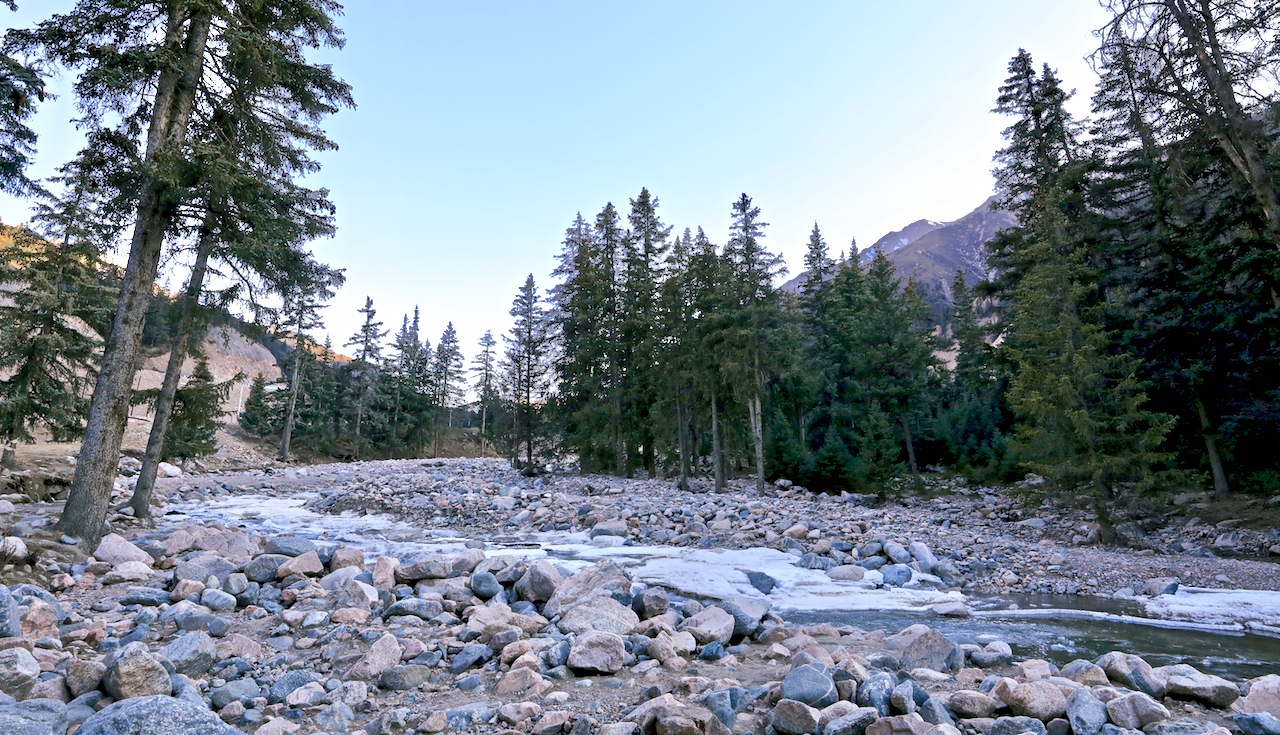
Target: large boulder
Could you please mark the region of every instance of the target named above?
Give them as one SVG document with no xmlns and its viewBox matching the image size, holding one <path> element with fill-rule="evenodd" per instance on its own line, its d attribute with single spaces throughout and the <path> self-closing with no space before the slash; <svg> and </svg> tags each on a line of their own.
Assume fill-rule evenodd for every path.
<svg viewBox="0 0 1280 735">
<path fill-rule="evenodd" d="M 1161 704 L 1148 695 L 1139 691 L 1135 691 L 1111 700 L 1106 705 L 1110 720 L 1119 727 L 1129 729 L 1139 730 L 1149 724 L 1168 719 L 1170 715 L 1169 711 Z"/>
<path fill-rule="evenodd" d="M 618 601 L 629 596 L 631 580 L 622 569 L 610 559 L 605 559 L 576 573 L 561 583 L 545 604 L 542 614 L 549 618 L 565 613 L 571 608 L 600 597 L 611 597 Z"/>
<path fill-rule="evenodd" d="M 174 664 L 176 673 L 196 677 L 208 672 L 217 655 L 216 645 L 211 637 L 203 631 L 195 631 L 181 636 L 162 648 L 159 653 Z"/>
<path fill-rule="evenodd" d="M 962 718 L 986 718 L 991 716 L 1001 704 L 984 693 L 979 691 L 965 690 L 959 690 L 951 694 L 948 700 L 948 706 L 956 715 Z"/>
<path fill-rule="evenodd" d="M 605 632 L 591 631 L 577 636 L 571 647 L 567 663 L 571 669 L 613 673 L 621 669 L 625 660 L 625 643 L 619 635 Z"/>
<path fill-rule="evenodd" d="M 736 625 L 735 618 L 719 606 L 709 606 L 687 620 L 681 629 L 689 632 L 701 646 L 714 641 L 724 644 L 729 643 L 733 636 Z"/>
<path fill-rule="evenodd" d="M 1249 694 L 1237 704 L 1244 713 L 1257 713 L 1266 712 L 1280 719 L 1280 675 L 1271 674 L 1250 680 Z"/>
<path fill-rule="evenodd" d="M 68 727 L 67 708 L 63 702 L 51 699 L 34 699 L 26 702 L 0 705 L 0 731 L 8 735 L 64 735 Z"/>
<path fill-rule="evenodd" d="M 349 680 L 366 681 L 373 680 L 400 662 L 402 650 L 399 643 L 394 635 L 388 633 L 379 638 L 371 647 L 369 651 L 348 670 L 343 678 Z"/>
<path fill-rule="evenodd" d="M 767 600 L 756 597 L 732 596 L 717 604 L 734 617 L 735 624 L 733 635 L 737 637 L 750 635 L 756 632 L 762 619 L 771 609 L 772 603 Z"/>
<path fill-rule="evenodd" d="M 119 701 L 110 705 L 88 718 L 77 731 L 78 735 L 240 735 L 238 730 L 222 721 L 218 716 L 209 710 L 185 701 L 165 696 L 148 696 Z"/>
<path fill-rule="evenodd" d="M 93 554 L 96 559 L 110 564 L 114 566 L 127 562 L 140 562 L 149 566 L 154 562 L 153 557 L 118 534 L 112 533 L 103 537 Z"/>
<path fill-rule="evenodd" d="M 1197 700 L 1219 708 L 1226 708 L 1239 698 L 1240 692 L 1237 686 L 1231 682 L 1220 677 L 1193 670 L 1170 676 L 1167 681 L 1167 693 L 1171 696 Z"/>
<path fill-rule="evenodd" d="M 559 585 L 563 583 L 564 579 L 557 568 L 551 562 L 544 560 L 537 560 L 530 564 L 524 574 L 515 584 L 514 588 L 520 599 L 536 603 L 545 602 L 551 599 Z"/>
<path fill-rule="evenodd" d="M 1008 703 L 1015 715 L 1029 716 L 1044 722 L 1066 716 L 1066 698 L 1059 687 L 1047 681 L 1038 680 L 1022 683 L 1010 693 Z"/>
<path fill-rule="evenodd" d="M 215 554 L 203 554 L 179 563 L 174 569 L 174 579 L 179 580 L 184 579 L 204 582 L 211 576 L 217 578 L 221 586 L 226 583 L 228 576 L 237 571 L 237 565 L 226 559 Z M 274 580 L 274 576 L 268 579 L 259 579 L 249 574 L 250 581 L 264 582 Z"/>
<path fill-rule="evenodd" d="M 1100 657 L 1094 662 L 1102 668 L 1111 680 L 1123 684 L 1129 688 L 1156 698 L 1165 696 L 1168 683 L 1154 673 L 1152 667 L 1140 657 L 1123 652 L 1113 651 Z"/>
<path fill-rule="evenodd" d="M 108 665 L 103 680 L 104 689 L 117 700 L 124 700 L 137 697 L 158 696 L 169 696 L 172 692 L 172 685 L 168 671 L 156 658 L 149 653 L 145 644 L 140 642 L 132 642 L 120 649 Z"/>
<path fill-rule="evenodd" d="M 26 648 L 16 647 L 0 651 L 0 691 L 19 700 L 26 698 L 35 684 L 39 679 L 41 671 L 39 663 Z"/>
<path fill-rule="evenodd" d="M 788 699 L 781 699 L 773 709 L 770 715 L 770 723 L 776 731 L 785 735 L 806 735 L 817 731 L 819 724 L 820 714 L 818 710 L 802 702 Z"/>
<path fill-rule="evenodd" d="M 903 650 L 900 660 L 900 667 L 906 671 L 923 668 L 941 672 L 957 671 L 963 663 L 964 655 L 960 648 L 937 631 L 932 629 L 917 637 Z"/>
<path fill-rule="evenodd" d="M 631 609 L 611 598 L 598 598 L 588 605 L 577 605 L 563 614 L 559 626 L 564 632 L 578 634 L 590 631 L 600 631 L 623 635 L 629 634 L 639 623 L 639 616 Z"/>
<path fill-rule="evenodd" d="M 836 702 L 840 698 L 834 680 L 822 668 L 812 665 L 795 666 L 783 679 L 780 688 L 780 696 L 785 699 L 798 701 L 815 708 L 822 709 Z"/>
</svg>

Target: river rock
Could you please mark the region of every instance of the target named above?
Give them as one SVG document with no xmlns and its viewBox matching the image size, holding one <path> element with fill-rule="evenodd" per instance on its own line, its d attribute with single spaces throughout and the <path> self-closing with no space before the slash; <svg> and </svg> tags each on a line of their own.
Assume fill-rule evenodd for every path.
<svg viewBox="0 0 1280 735">
<path fill-rule="evenodd" d="M 1009 695 L 1008 703 L 1015 715 L 1024 715 L 1046 722 L 1066 715 L 1066 698 L 1057 686 L 1047 681 L 1035 680 L 1020 684 Z"/>
<path fill-rule="evenodd" d="M 197 678 L 208 671 L 214 662 L 217 652 L 215 643 L 207 633 L 201 631 L 186 633 L 160 649 L 159 653 L 173 664 L 177 673 Z"/>
<path fill-rule="evenodd" d="M 125 561 L 117 565 L 102 578 L 102 584 L 111 585 L 148 581 L 151 577 L 152 571 L 150 564 L 136 561 Z"/>
<path fill-rule="evenodd" d="M 985 735 L 1021 735 L 1026 732 L 1035 735 L 1047 735 L 1047 730 L 1044 724 L 1039 719 L 1023 716 L 997 718 L 991 728 Z"/>
<path fill-rule="evenodd" d="M 963 663 L 964 657 L 963 651 L 954 643 L 942 636 L 938 631 L 931 629 L 910 643 L 902 653 L 899 667 L 908 671 L 917 668 L 925 668 L 941 672 L 957 671 Z"/>
<path fill-rule="evenodd" d="M 433 555 L 408 565 L 401 565 L 395 569 L 394 575 L 397 582 L 410 583 L 426 579 L 443 579 L 449 576 L 452 566 L 441 557 Z"/>
<path fill-rule="evenodd" d="M 324 567 L 320 560 L 317 552 L 313 549 L 295 557 L 291 557 L 277 568 L 275 574 L 277 579 L 284 579 L 295 574 L 306 575 L 317 575 L 324 572 Z"/>
<path fill-rule="evenodd" d="M 429 666 L 414 664 L 406 664 L 393 667 L 381 674 L 378 680 L 379 687 L 393 691 L 406 691 L 418 688 L 433 675 L 434 670 Z"/>
<path fill-rule="evenodd" d="M 733 637 L 740 637 L 754 634 L 759 628 L 761 620 L 771 609 L 772 603 L 767 600 L 755 597 L 731 596 L 717 604 L 733 617 L 735 622 L 733 633 Z"/>
<path fill-rule="evenodd" d="M 863 735 L 868 727 L 878 719 L 879 715 L 874 708 L 860 707 L 849 713 L 830 721 L 823 726 L 823 735 Z"/>
<path fill-rule="evenodd" d="M 216 577 L 220 585 L 225 583 L 229 575 L 237 571 L 237 565 L 222 557 L 212 554 L 204 554 L 179 563 L 174 569 L 174 578 L 194 580 L 204 582 L 210 577 Z M 250 580 L 261 582 L 269 580 L 263 579 L 257 579 L 249 575 Z"/>
<path fill-rule="evenodd" d="M 908 546 L 908 550 L 911 555 L 917 562 L 921 572 L 928 574 L 933 572 L 939 561 L 926 544 L 916 541 L 912 541 Z"/>
<path fill-rule="evenodd" d="M 308 539 L 291 536 L 278 536 L 268 540 L 264 548 L 265 553 L 283 555 L 291 557 L 300 556 L 308 552 L 317 550 L 315 544 Z"/>
<path fill-rule="evenodd" d="M 813 665 L 801 665 L 793 668 L 781 681 L 780 696 L 784 699 L 796 700 L 819 710 L 836 702 L 839 698 L 835 682 L 823 669 Z"/>
<path fill-rule="evenodd" d="M 669 606 L 669 597 L 663 589 L 650 587 L 643 590 L 632 598 L 632 610 L 639 616 L 640 620 L 647 620 L 662 614 L 666 612 Z"/>
<path fill-rule="evenodd" d="M 443 606 L 438 600 L 429 600 L 411 597 L 396 602 L 387 608 L 383 613 L 383 619 L 389 619 L 398 616 L 414 616 L 426 621 L 443 613 Z"/>
<path fill-rule="evenodd" d="M 1151 666 L 1138 656 L 1121 652 L 1111 652 L 1098 658 L 1095 663 L 1102 668 L 1111 680 L 1119 682 L 1130 688 L 1154 697 L 1164 697 L 1167 687 L 1166 683 L 1154 674 Z"/>
<path fill-rule="evenodd" d="M 154 560 L 152 556 L 114 532 L 103 537 L 93 554 L 96 559 L 115 566 L 127 562 L 140 562 L 150 567 Z"/>
<path fill-rule="evenodd" d="M 1181 673 L 1170 676 L 1167 681 L 1167 691 L 1170 696 L 1193 699 L 1221 708 L 1227 708 L 1241 696 L 1238 687 L 1226 679 L 1192 670 L 1191 672 Z"/>
<path fill-rule="evenodd" d="M 865 578 L 866 568 L 851 564 L 846 564 L 837 566 L 827 570 L 826 573 L 829 578 L 836 581 L 860 581 Z"/>
<path fill-rule="evenodd" d="M 867 728 L 866 735 L 922 735 L 932 727 L 916 714 L 907 714 L 882 718 L 873 723 Z"/>
<path fill-rule="evenodd" d="M 118 700 L 156 695 L 167 696 L 171 694 L 173 687 L 167 670 L 147 649 L 146 644 L 139 642 L 132 642 L 120 649 L 104 671 L 103 688 L 113 697 Z"/>
<path fill-rule="evenodd" d="M 17 647 L 0 651 L 0 691 L 19 700 L 26 698 L 39 678 L 41 671 L 39 663 L 26 648 Z"/>
<path fill-rule="evenodd" d="M 1249 694 L 1238 703 L 1239 708 L 1245 713 L 1255 713 L 1266 712 L 1280 719 L 1280 675 L 1270 674 L 1249 681 Z"/>
<path fill-rule="evenodd" d="M 494 688 L 494 693 L 499 696 L 511 696 L 521 694 L 541 685 L 545 681 L 539 672 L 531 668 L 521 667 L 512 669 L 504 675 Z"/>
<path fill-rule="evenodd" d="M 1170 718 L 1170 713 L 1166 708 L 1150 696 L 1140 691 L 1136 691 L 1121 696 L 1106 703 L 1110 720 L 1119 727 L 1130 729 L 1140 729 L 1149 724 Z"/>
<path fill-rule="evenodd" d="M 775 730 L 786 735 L 805 735 L 816 732 L 819 724 L 820 714 L 818 710 L 802 702 L 784 698 L 776 704 L 770 714 L 770 723 Z"/>
<path fill-rule="evenodd" d="M 472 591 L 477 597 L 483 600 L 487 600 L 496 596 L 502 592 L 503 588 L 494 574 L 487 572 L 472 573 L 469 584 Z"/>
<path fill-rule="evenodd" d="M 22 633 L 19 605 L 6 585 L 0 584 L 0 638 L 15 637 L 20 637 Z"/>
<path fill-rule="evenodd" d="M 398 664 L 401 657 L 401 647 L 394 635 L 389 633 L 383 635 L 371 646 L 370 650 L 347 671 L 343 678 L 347 680 L 366 681 L 373 680 L 380 676 L 383 672 Z"/>
<path fill-rule="evenodd" d="M 596 631 L 588 631 L 576 637 L 571 647 L 567 663 L 571 669 L 594 671 L 604 673 L 614 673 L 622 668 L 626 654 L 624 641 L 620 636 L 612 633 Z"/>
<path fill-rule="evenodd" d="M 242 678 L 234 680 L 220 687 L 214 688 L 210 693 L 212 705 L 215 709 L 222 709 L 232 702 L 244 699 L 250 699 L 259 696 L 260 690 L 257 684 L 251 679 Z"/>
<path fill-rule="evenodd" d="M 898 682 L 893 676 L 882 671 L 872 675 L 863 683 L 858 686 L 855 698 L 855 703 L 862 707 L 872 707 L 883 717 L 890 716 L 890 697 Z"/>
<path fill-rule="evenodd" d="M 65 670 L 66 684 L 68 689 L 73 697 L 79 697 L 87 693 L 97 690 L 101 685 L 106 668 L 105 664 L 100 662 L 81 659 L 73 659 L 68 661 Z"/>
<path fill-rule="evenodd" d="M 362 571 L 366 568 L 365 556 L 363 552 L 357 549 L 350 547 L 344 546 L 335 550 L 331 556 L 329 567 L 332 572 L 342 568 L 353 567 Z"/>
<path fill-rule="evenodd" d="M 1108 712 L 1106 706 L 1090 689 L 1082 688 L 1077 690 L 1066 700 L 1066 713 L 1073 735 L 1097 735 L 1108 721 Z"/>
<path fill-rule="evenodd" d="M 732 638 L 736 624 L 734 618 L 722 608 L 715 606 L 710 606 L 688 619 L 681 629 L 690 633 L 700 645 L 716 641 L 723 645 L 729 643 Z"/>
<path fill-rule="evenodd" d="M 285 702 L 290 695 L 309 684 L 319 681 L 322 677 L 315 672 L 303 669 L 296 669 L 279 674 L 271 683 L 267 695 L 267 703 L 274 704 Z"/>
<path fill-rule="evenodd" d="M 238 730 L 223 722 L 211 711 L 191 703 L 165 696 L 145 696 L 117 702 L 106 707 L 87 719 L 79 729 L 76 735 L 240 735 Z"/>
<path fill-rule="evenodd" d="M 912 575 L 912 571 L 910 567 L 904 564 L 893 564 L 884 566 L 880 569 L 884 585 L 892 587 L 900 587 L 910 582 Z"/>
<path fill-rule="evenodd" d="M 1231 716 L 1234 720 L 1244 735 L 1280 735 L 1280 719 L 1267 712 L 1236 714 Z"/>
<path fill-rule="evenodd" d="M 561 583 L 545 604 L 542 615 L 549 618 L 562 614 L 571 608 L 599 597 L 612 597 L 616 600 L 625 598 L 629 594 L 631 583 L 625 572 L 612 559 L 605 559 L 576 573 Z"/>
<path fill-rule="evenodd" d="M 457 674 L 461 673 L 492 658 L 493 650 L 485 645 L 477 643 L 467 643 L 455 657 L 449 667 L 450 673 Z"/>
<path fill-rule="evenodd" d="M 559 626 L 564 632 L 578 634 L 590 631 L 600 631 L 622 635 L 628 635 L 640 622 L 637 613 L 611 598 L 605 597 L 596 599 L 590 605 L 579 605 L 569 609 L 562 617 Z"/>
<path fill-rule="evenodd" d="M 1001 704 L 983 692 L 968 690 L 959 690 L 951 694 L 948 700 L 948 705 L 955 714 L 963 718 L 983 718 L 990 717 Z"/>
<path fill-rule="evenodd" d="M 1105 671 L 1094 663 L 1081 659 L 1077 659 L 1062 667 L 1059 675 L 1085 686 L 1105 686 L 1110 683 Z"/>
<path fill-rule="evenodd" d="M 26 702 L 0 704 L 0 731 L 10 735 L 64 735 L 68 727 L 67 708 L 63 702 L 50 699 L 34 699 Z"/>
<path fill-rule="evenodd" d="M 1176 594 L 1179 588 L 1179 580 L 1175 577 L 1161 577 L 1146 580 L 1141 591 L 1147 595 L 1152 596 L 1169 595 Z"/>
<path fill-rule="evenodd" d="M 559 585 L 563 583 L 564 578 L 551 562 L 544 560 L 538 560 L 531 563 L 524 574 L 516 583 L 514 588 L 520 599 L 535 603 L 546 602 L 552 597 Z"/>
</svg>

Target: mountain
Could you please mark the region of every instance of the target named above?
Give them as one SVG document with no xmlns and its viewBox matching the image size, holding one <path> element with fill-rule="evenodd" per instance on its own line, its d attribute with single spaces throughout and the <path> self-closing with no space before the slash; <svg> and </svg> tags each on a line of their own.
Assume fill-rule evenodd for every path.
<svg viewBox="0 0 1280 735">
<path fill-rule="evenodd" d="M 923 219 L 881 237 L 875 244 L 882 247 L 904 281 L 911 279 L 916 282 L 940 318 L 945 312 L 951 298 L 951 284 L 957 269 L 962 267 L 970 286 L 987 277 L 984 245 L 1002 230 L 1015 225 L 1016 221 L 1012 214 L 993 209 L 994 196 L 965 216 L 952 222 L 939 222 Z M 808 274 L 803 272 L 782 285 L 783 290 L 795 293 Z M 861 250 L 860 257 L 864 263 L 869 262 L 874 252 L 874 247 Z"/>
</svg>

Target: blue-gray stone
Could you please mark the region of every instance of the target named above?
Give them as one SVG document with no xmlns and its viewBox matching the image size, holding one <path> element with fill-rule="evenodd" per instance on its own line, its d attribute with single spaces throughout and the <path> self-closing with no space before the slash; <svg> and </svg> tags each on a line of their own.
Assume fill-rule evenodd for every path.
<svg viewBox="0 0 1280 735">
<path fill-rule="evenodd" d="M 486 645 L 475 643 L 469 643 L 456 655 L 449 668 L 450 673 L 456 674 L 461 673 L 474 666 L 489 660 L 494 652 Z"/>
<path fill-rule="evenodd" d="M 494 574 L 487 572 L 476 573 L 471 576 L 470 585 L 472 592 L 481 599 L 487 600 L 492 598 L 499 594 L 503 591 L 503 587 L 498 581 Z"/>
<path fill-rule="evenodd" d="M 211 576 L 217 578 L 220 585 L 226 582 L 228 576 L 237 571 L 236 565 L 228 560 L 215 555 L 202 555 L 179 563 L 174 570 L 174 578 L 180 580 L 192 580 L 204 582 Z"/>
<path fill-rule="evenodd" d="M 767 574 L 762 572 L 751 570 L 743 570 L 749 582 L 752 586 L 763 594 L 769 595 L 778 582 Z"/>
<path fill-rule="evenodd" d="M 890 694 L 890 702 L 892 709 L 902 714 L 911 714 L 916 712 L 917 708 L 917 704 L 913 695 L 912 680 L 907 680 L 897 685 Z"/>
<path fill-rule="evenodd" d="M 429 620 L 443 612 L 443 607 L 439 601 L 414 598 L 410 598 L 394 603 L 383 612 L 383 618 L 388 619 L 395 616 L 414 616 L 424 620 Z"/>
<path fill-rule="evenodd" d="M 342 733 L 347 731 L 354 718 L 354 713 L 346 703 L 339 701 L 331 704 L 320 711 L 316 716 L 316 723 L 327 732 Z"/>
<path fill-rule="evenodd" d="M 855 699 L 855 703 L 862 707 L 870 707 L 875 709 L 881 717 L 887 717 L 891 715 L 890 698 L 897 682 L 893 676 L 884 672 L 878 672 L 869 677 L 866 682 L 859 686 Z"/>
<path fill-rule="evenodd" d="M 974 665 L 983 668 L 992 668 L 1006 666 L 1011 664 L 1013 658 L 1011 654 L 997 652 L 983 651 L 978 651 L 969 653 L 969 658 Z"/>
<path fill-rule="evenodd" d="M 823 556 L 819 556 L 813 553 L 805 553 L 793 565 L 808 569 L 821 570 L 827 570 L 836 567 L 836 562 L 829 557 Z"/>
<path fill-rule="evenodd" d="M 1245 735 L 1280 735 L 1280 719 L 1267 712 L 1246 714 L 1237 714 L 1231 716 Z"/>
<path fill-rule="evenodd" d="M 463 691 L 470 691 L 478 687 L 482 682 L 481 677 L 477 674 L 472 674 L 459 679 L 457 686 Z"/>
<path fill-rule="evenodd" d="M 283 564 L 293 558 L 282 554 L 262 554 L 253 559 L 244 567 L 243 572 L 249 581 L 260 583 L 274 582 L 276 578 L 276 571 Z"/>
<path fill-rule="evenodd" d="M 887 559 L 882 556 L 873 556 L 856 561 L 855 564 L 869 570 L 876 570 L 881 568 L 887 563 Z"/>
<path fill-rule="evenodd" d="M 571 646 L 567 640 L 563 640 L 550 647 L 544 652 L 543 657 L 546 663 L 548 669 L 554 669 L 566 665 L 570 652 Z"/>
<path fill-rule="evenodd" d="M 928 723 L 935 725 L 955 725 L 954 719 L 944 702 L 935 697 L 927 697 L 924 702 L 919 704 L 917 711 L 920 716 Z"/>
<path fill-rule="evenodd" d="M 709 661 L 717 661 L 725 656 L 723 645 L 717 641 L 712 641 L 703 647 L 699 653 L 699 659 Z"/>
<path fill-rule="evenodd" d="M 1201 735 L 1215 729 L 1217 725 L 1213 723 L 1196 721 L 1184 718 L 1176 721 L 1164 721 L 1152 723 L 1142 729 L 1149 735 Z"/>
<path fill-rule="evenodd" d="M 701 702 L 726 728 L 733 729 L 735 712 L 732 703 L 732 695 L 728 689 L 724 689 L 710 692 L 701 698 Z"/>
<path fill-rule="evenodd" d="M 1023 716 L 997 718 L 987 735 L 1020 735 L 1024 733 L 1031 733 L 1035 735 L 1047 735 L 1047 730 L 1045 726 L 1039 719 Z"/>
<path fill-rule="evenodd" d="M 1108 720 L 1108 712 L 1104 703 L 1096 697 L 1089 688 L 1081 688 L 1073 692 L 1066 702 L 1066 714 L 1072 730 L 1073 735 L 1097 735 Z"/>
<path fill-rule="evenodd" d="M 321 675 L 309 670 L 292 670 L 278 676 L 271 685 L 267 696 L 268 704 L 275 704 L 283 702 L 288 695 L 294 691 L 309 683 L 323 679 Z"/>
<path fill-rule="evenodd" d="M 892 564 L 884 567 L 880 570 L 884 580 L 884 585 L 895 587 L 900 587 L 911 581 L 912 569 L 904 564 Z"/>
<path fill-rule="evenodd" d="M 217 715 L 207 709 L 175 698 L 163 696 L 146 696 L 126 699 L 110 705 L 86 720 L 77 733 L 81 735 L 148 735 L 156 733 L 167 735 L 239 735 L 239 731 L 219 719 Z"/>
<path fill-rule="evenodd" d="M 497 710 L 483 701 L 446 710 L 445 712 L 447 724 L 454 730 L 465 730 L 473 726 L 487 721 Z"/>
<path fill-rule="evenodd" d="M 211 691 L 211 698 L 213 707 L 220 710 L 232 701 L 248 700 L 259 696 L 261 688 L 251 679 L 237 679 Z"/>
<path fill-rule="evenodd" d="M 394 667 L 382 673 L 378 682 L 379 687 L 394 691 L 404 691 L 417 688 L 429 679 L 433 672 L 430 667 L 416 664 L 406 664 Z"/>
<path fill-rule="evenodd" d="M 13 596 L 5 585 L 0 585 L 0 637 L 21 637 L 22 635 L 18 601 Z"/>
<path fill-rule="evenodd" d="M 294 557 L 300 556 L 310 551 L 316 551 L 315 543 L 307 539 L 296 537 L 286 536 L 272 538 L 267 543 L 264 549 L 267 554 L 277 554 Z"/>
<path fill-rule="evenodd" d="M 66 705 L 60 701 L 49 699 L 35 699 L 17 703 L 0 705 L 0 731 L 8 735 L 64 735 L 68 727 Z"/>
<path fill-rule="evenodd" d="M 123 605 L 136 605 L 157 606 L 170 603 L 168 591 L 145 587 L 130 587 L 118 602 Z"/>
<path fill-rule="evenodd" d="M 863 735 L 868 727 L 878 719 L 879 714 L 873 709 L 863 707 L 833 720 L 823 727 L 823 735 Z"/>
<path fill-rule="evenodd" d="M 834 703 L 840 698 L 834 681 L 824 670 L 812 665 L 806 664 L 795 667 L 783 678 L 780 691 L 782 698 L 795 700 L 815 708 L 821 709 Z"/>
</svg>

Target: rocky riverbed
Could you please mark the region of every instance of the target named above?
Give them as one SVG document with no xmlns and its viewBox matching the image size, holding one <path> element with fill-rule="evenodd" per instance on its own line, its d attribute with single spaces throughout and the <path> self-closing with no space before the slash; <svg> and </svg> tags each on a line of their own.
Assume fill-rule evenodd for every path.
<svg viewBox="0 0 1280 735">
<path fill-rule="evenodd" d="M 1136 729 L 1154 735 L 1280 735 L 1280 676 L 1223 677 L 1182 662 L 1158 667 L 1125 650 L 1067 662 L 1028 658 L 980 624 L 989 595 L 1110 596 L 1177 624 L 1268 633 L 1280 625 L 1280 574 L 1264 558 L 1277 543 L 1274 532 L 1180 522 L 1125 528 L 1137 551 L 1097 548 L 1096 527 L 1085 514 L 1048 505 L 1025 509 L 1010 488 L 975 488 L 954 480 L 933 482 L 926 495 L 881 505 L 864 496 L 817 498 L 781 482 L 761 498 L 744 482 L 724 493 L 680 492 L 664 482 L 564 475 L 528 479 L 493 460 L 367 462 L 272 471 L 175 476 L 161 481 L 154 529 L 115 514 L 111 533 L 89 558 L 48 529 L 58 505 L 15 493 L 0 500 L 5 526 L 0 621 L 0 721 L 24 733 L 225 732 L 409 735 L 453 731 L 558 735 L 708 735 L 715 732 L 845 735 L 1126 735 Z M 920 622 L 892 629 L 861 624 L 851 610 L 914 609 Z M 790 624 L 788 610 L 806 610 L 827 622 Z M 132 463 L 124 460 L 117 491 L 127 497 Z M 967 619 L 977 624 L 958 634 L 947 621 Z"/>
</svg>

